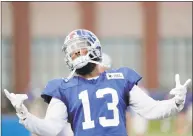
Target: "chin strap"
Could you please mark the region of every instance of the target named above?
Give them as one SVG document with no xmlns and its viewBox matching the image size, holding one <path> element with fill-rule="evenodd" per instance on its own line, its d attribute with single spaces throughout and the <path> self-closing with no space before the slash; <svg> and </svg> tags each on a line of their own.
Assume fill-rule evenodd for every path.
<svg viewBox="0 0 193 136">
<path fill-rule="evenodd" d="M 72 70 L 70 74 L 65 80 L 64 78 L 65 82 L 67 82 L 71 79 L 69 78 L 72 78 L 76 70 L 76 68 L 74 68 L 73 71 Z M 99 62 L 91 60 L 89 60 L 88 63 L 91 62 L 89 63 L 93 63 L 101 66 L 104 67 L 105 65 Z"/>
<path fill-rule="evenodd" d="M 64 78 L 65 82 L 68 82 L 70 79 L 70 77 L 71 79 L 74 74 L 76 70 L 76 68 L 74 68 L 73 71 L 71 71 L 69 75 L 65 80 Z"/>
</svg>

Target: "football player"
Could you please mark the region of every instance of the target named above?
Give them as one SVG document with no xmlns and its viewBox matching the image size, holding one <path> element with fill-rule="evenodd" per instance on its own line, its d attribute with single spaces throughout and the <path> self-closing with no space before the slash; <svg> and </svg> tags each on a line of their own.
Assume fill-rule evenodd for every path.
<svg viewBox="0 0 193 136">
<path fill-rule="evenodd" d="M 68 78 L 54 79 L 49 81 L 42 93 L 41 96 L 49 105 L 47 111 L 45 119 L 40 119 L 28 112 L 27 108 L 24 106 L 23 101 L 27 99 L 27 95 L 10 93 L 6 90 L 4 90 L 6 95 L 11 102 L 17 113 L 16 113 L 19 118 L 19 122 L 25 126 L 31 132 L 41 136 L 57 136 L 60 132 L 66 128 L 67 121 L 69 122 L 75 136 L 127 136 L 125 113 L 128 105 L 137 113 L 147 119 L 163 119 L 176 114 L 183 109 L 188 85 L 190 84 L 191 80 L 189 79 L 183 84 L 180 83 L 179 75 L 177 74 L 175 79 L 176 81 L 176 86 L 169 92 L 175 96 L 172 99 L 160 101 L 156 101 L 154 100 L 142 91 L 138 84 L 142 77 L 132 69 L 126 67 L 122 67 L 118 69 L 108 70 L 101 73 L 98 69 L 99 65 L 102 65 L 101 60 L 102 56 L 101 45 L 98 38 L 90 31 L 82 29 L 78 29 L 71 32 L 66 38 L 62 49 L 64 53 L 65 61 L 71 72 Z"/>
</svg>

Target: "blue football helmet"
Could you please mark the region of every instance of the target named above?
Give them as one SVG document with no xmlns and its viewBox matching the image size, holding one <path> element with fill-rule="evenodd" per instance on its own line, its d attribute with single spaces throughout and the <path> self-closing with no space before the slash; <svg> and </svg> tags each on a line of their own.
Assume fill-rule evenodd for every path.
<svg viewBox="0 0 193 136">
<path fill-rule="evenodd" d="M 97 64 L 101 64 L 100 63 L 102 59 L 101 45 L 99 40 L 96 36 L 96 35 L 91 32 L 91 31 L 83 29 L 78 29 L 71 32 L 67 35 L 65 39 L 64 44 L 62 47 L 62 51 L 64 52 L 64 58 L 67 65 L 70 69 L 72 71 L 73 71 L 69 77 L 71 78 L 71 77 L 74 73 L 76 69 L 79 69 L 87 65 L 89 62 Z M 72 58 L 72 54 L 75 52 L 80 51 L 81 53 L 81 49 L 85 49 L 87 50 L 87 54 L 86 55 L 78 56 L 77 58 L 73 59 Z"/>
</svg>

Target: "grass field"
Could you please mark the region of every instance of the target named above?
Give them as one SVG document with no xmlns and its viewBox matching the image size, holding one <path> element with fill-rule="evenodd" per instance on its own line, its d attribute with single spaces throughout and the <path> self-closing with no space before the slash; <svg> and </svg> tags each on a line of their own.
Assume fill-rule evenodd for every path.
<svg viewBox="0 0 193 136">
<path fill-rule="evenodd" d="M 165 133 L 151 133 L 153 134 L 148 134 L 144 136 L 177 136 L 175 134 L 167 133 L 169 134 Z M 192 136 L 192 134 L 187 134 L 189 135 L 183 135 L 186 136 Z"/>
<path fill-rule="evenodd" d="M 161 132 L 160 127 L 160 121 L 151 121 L 149 124 L 149 128 L 148 133 L 144 136 L 177 136 L 176 132 L 175 134 L 173 127 L 174 129 L 174 123 L 172 120 L 172 127 L 171 125 L 172 129 L 168 132 Z M 181 135 L 184 136 L 192 136 L 192 130 L 189 130 L 191 131 L 187 134 Z"/>
<path fill-rule="evenodd" d="M 174 125 L 175 127 L 174 123 L 174 119 L 171 120 L 172 125 L 171 123 L 171 129 L 167 132 L 162 132 L 160 128 L 161 125 L 161 121 L 149 121 L 148 131 L 145 136 L 180 136 L 178 135 L 176 134 L 174 130 Z M 182 135 L 181 136 L 192 136 L 192 130 L 189 130 L 191 131 L 186 134 Z M 132 133 L 128 136 L 134 136 L 136 135 Z"/>
</svg>

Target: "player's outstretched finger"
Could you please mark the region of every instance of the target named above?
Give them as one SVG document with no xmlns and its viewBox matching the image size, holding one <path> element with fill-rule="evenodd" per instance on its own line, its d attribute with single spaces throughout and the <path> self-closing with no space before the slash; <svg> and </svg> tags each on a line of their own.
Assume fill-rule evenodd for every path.
<svg viewBox="0 0 193 136">
<path fill-rule="evenodd" d="M 187 87 L 191 84 L 191 79 L 189 79 L 185 82 L 184 87 L 188 88 Z"/>
<path fill-rule="evenodd" d="M 179 74 L 176 74 L 175 77 L 176 87 L 180 85 L 180 78 Z"/>
<path fill-rule="evenodd" d="M 6 96 L 10 101 L 11 99 L 11 98 L 10 94 L 7 89 L 4 89 L 4 92 Z"/>
</svg>

